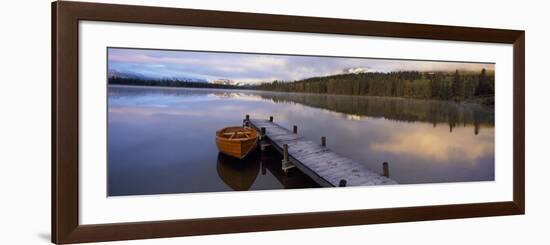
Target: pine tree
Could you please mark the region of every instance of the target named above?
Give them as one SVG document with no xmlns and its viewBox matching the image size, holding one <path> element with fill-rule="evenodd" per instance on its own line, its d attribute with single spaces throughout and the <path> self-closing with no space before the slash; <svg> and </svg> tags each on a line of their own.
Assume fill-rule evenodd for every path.
<svg viewBox="0 0 550 245">
<path fill-rule="evenodd" d="M 486 69 L 482 69 L 481 73 L 479 77 L 479 81 L 478 85 L 476 89 L 476 94 L 474 94 L 478 96 L 481 95 L 485 95 L 494 94 L 494 90 L 490 83 L 489 79 L 486 73 Z"/>
<path fill-rule="evenodd" d="M 460 100 L 464 98 L 464 82 L 459 74 L 459 72 L 457 69 L 453 77 L 452 88 L 452 95 L 453 99 L 458 100 Z"/>
</svg>

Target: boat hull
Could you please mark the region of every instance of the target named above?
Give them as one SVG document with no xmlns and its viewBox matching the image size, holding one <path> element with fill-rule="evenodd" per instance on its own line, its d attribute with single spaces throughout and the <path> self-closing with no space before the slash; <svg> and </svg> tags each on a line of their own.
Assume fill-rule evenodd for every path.
<svg viewBox="0 0 550 245">
<path fill-rule="evenodd" d="M 216 144 L 220 152 L 226 155 L 241 159 L 245 158 L 250 152 L 256 148 L 258 139 L 257 138 L 257 132 L 251 128 L 235 127 L 230 127 L 222 129 L 216 132 Z M 240 133 L 239 137 L 232 138 L 231 136 L 234 135 L 235 132 Z"/>
</svg>

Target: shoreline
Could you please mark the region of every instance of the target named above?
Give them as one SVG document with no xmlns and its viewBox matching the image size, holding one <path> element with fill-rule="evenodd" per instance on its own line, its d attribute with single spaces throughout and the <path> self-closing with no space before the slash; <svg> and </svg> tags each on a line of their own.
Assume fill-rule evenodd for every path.
<svg viewBox="0 0 550 245">
<path fill-rule="evenodd" d="M 461 100 L 457 100 L 451 99 L 447 100 L 437 99 L 426 99 L 410 97 L 388 96 L 359 95 L 347 94 L 320 93 L 298 92 L 291 92 L 268 90 L 257 89 L 246 87 L 241 88 L 236 86 L 233 88 L 217 88 L 185 86 L 173 86 L 151 85 L 144 85 L 118 84 L 108 83 L 107 86 L 133 87 L 156 88 L 186 89 L 207 90 L 234 90 L 243 91 L 266 92 L 270 93 L 293 94 L 302 94 L 324 96 L 341 96 L 364 97 L 372 98 L 395 99 L 407 99 L 414 100 L 427 101 L 446 102 L 450 102 L 459 104 L 463 103 L 468 104 L 473 104 L 485 106 L 490 108 L 494 108 L 494 96 L 482 96 Z M 492 100 L 492 103 L 487 102 L 485 100 Z"/>
</svg>

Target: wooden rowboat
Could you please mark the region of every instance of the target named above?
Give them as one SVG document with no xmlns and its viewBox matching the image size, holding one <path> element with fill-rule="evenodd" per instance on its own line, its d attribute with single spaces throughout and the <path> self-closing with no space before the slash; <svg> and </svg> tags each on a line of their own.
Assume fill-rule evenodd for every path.
<svg viewBox="0 0 550 245">
<path fill-rule="evenodd" d="M 235 127 L 227 127 L 217 131 L 216 134 L 216 144 L 220 152 L 233 157 L 240 159 L 244 158 L 256 147 L 258 139 L 258 133 L 254 129 L 247 127 L 233 126 Z"/>
</svg>

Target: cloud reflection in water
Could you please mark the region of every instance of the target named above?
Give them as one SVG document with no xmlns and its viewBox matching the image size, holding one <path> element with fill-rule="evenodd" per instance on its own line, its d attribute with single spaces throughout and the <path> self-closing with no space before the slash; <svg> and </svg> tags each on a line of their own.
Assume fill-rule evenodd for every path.
<svg viewBox="0 0 550 245">
<path fill-rule="evenodd" d="M 202 192 L 232 190 L 226 179 L 222 181 L 217 173 L 218 155 L 213 136 L 215 131 L 224 126 L 240 124 L 245 114 L 249 114 L 254 118 L 267 118 L 273 114 L 276 122 L 288 128 L 298 124 L 299 134 L 313 141 L 319 141 L 321 136 L 326 136 L 328 147 L 332 150 L 366 165 L 374 171 L 381 172 L 381 164 L 385 161 L 390 162 L 390 175 L 400 183 L 422 183 L 494 180 L 494 112 L 490 109 L 476 105 L 429 101 L 302 94 L 287 94 L 252 91 L 128 87 L 120 86 L 109 86 L 109 193 L 115 195 Z M 251 186 L 250 190 L 286 188 L 278 181 L 282 177 L 269 172 L 265 175 L 259 175 Z"/>
</svg>

